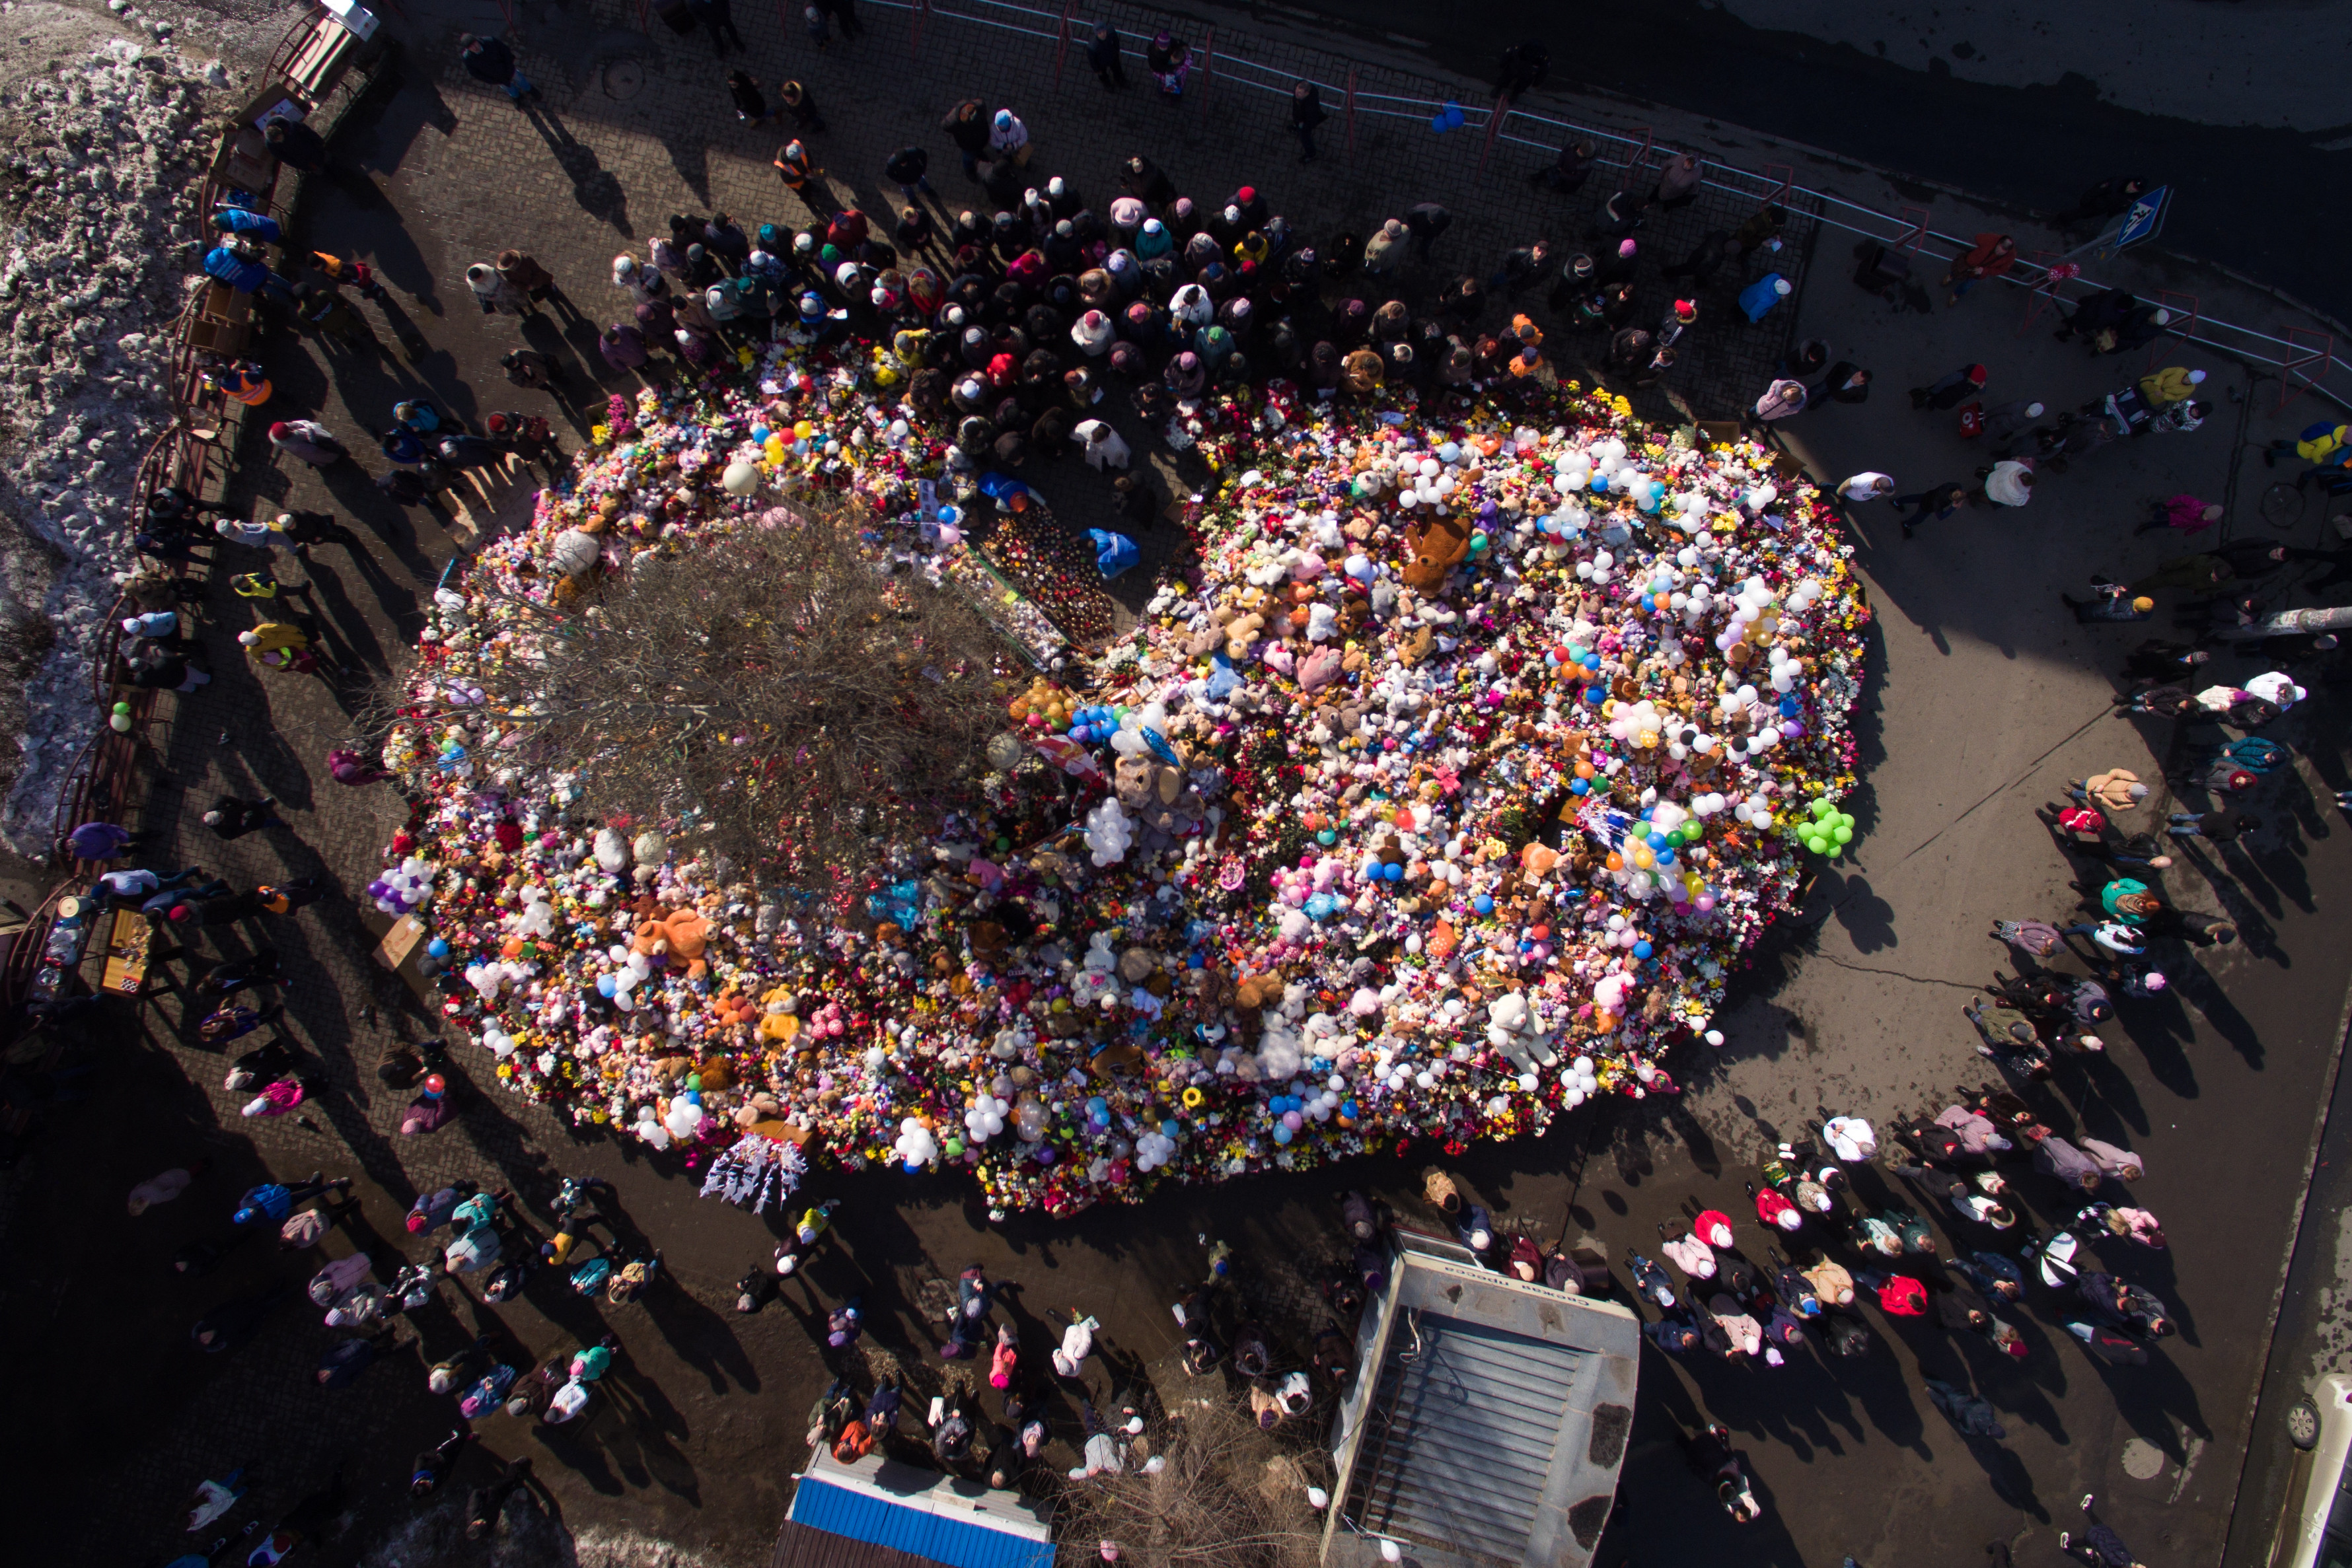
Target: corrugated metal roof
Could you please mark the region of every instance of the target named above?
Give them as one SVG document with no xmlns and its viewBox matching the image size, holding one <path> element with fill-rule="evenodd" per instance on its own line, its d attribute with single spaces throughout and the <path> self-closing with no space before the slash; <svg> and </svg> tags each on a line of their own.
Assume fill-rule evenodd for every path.
<svg viewBox="0 0 2352 1568">
<path fill-rule="evenodd" d="M 810 1473 L 798 1481 L 790 1513 L 791 1521 L 857 1542 L 893 1549 L 952 1568 L 1050 1568 L 1055 1550 L 1050 1542 L 993 1524 L 978 1523 L 944 1512 L 838 1485 Z"/>
<path fill-rule="evenodd" d="M 1374 1428 L 1365 1434 L 1370 1469 L 1360 1473 L 1350 1512 L 1366 1531 L 1444 1541 L 1454 1549 L 1516 1564 L 1523 1561 L 1554 1462 L 1554 1452 L 1588 1353 L 1491 1326 L 1424 1315 L 1395 1325 L 1375 1405 Z"/>
<path fill-rule="evenodd" d="M 769 1568 L 935 1568 L 930 1561 L 888 1547 L 862 1542 L 787 1520 L 783 1524 L 771 1557 Z"/>
</svg>

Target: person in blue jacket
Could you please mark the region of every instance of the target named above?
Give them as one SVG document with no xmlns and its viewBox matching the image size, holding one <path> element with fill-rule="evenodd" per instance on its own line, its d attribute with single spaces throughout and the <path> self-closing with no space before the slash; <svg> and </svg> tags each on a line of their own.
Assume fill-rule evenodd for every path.
<svg viewBox="0 0 2352 1568">
<path fill-rule="evenodd" d="M 230 244 L 223 244 L 208 251 L 202 261 L 204 273 L 241 293 L 255 294 L 265 290 L 290 303 L 294 300 L 291 282 L 274 273 L 264 262 L 243 255 Z"/>
</svg>

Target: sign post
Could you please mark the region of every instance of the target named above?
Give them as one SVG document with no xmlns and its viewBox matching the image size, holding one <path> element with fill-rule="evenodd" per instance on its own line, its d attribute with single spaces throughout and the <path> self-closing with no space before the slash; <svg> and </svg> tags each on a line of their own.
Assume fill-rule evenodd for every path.
<svg viewBox="0 0 2352 1568">
<path fill-rule="evenodd" d="M 2170 187 L 2167 184 L 2145 193 L 2120 216 L 2090 241 L 2064 254 L 2070 258 L 2092 252 L 2096 259 L 2106 259 L 2122 249 L 2152 237 L 2161 232 L 2169 208 Z"/>
</svg>

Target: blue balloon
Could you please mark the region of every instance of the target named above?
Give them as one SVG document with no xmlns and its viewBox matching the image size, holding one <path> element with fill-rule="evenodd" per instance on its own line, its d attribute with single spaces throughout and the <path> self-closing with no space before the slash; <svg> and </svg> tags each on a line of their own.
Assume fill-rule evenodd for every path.
<svg viewBox="0 0 2352 1568">
<path fill-rule="evenodd" d="M 1637 941 L 1633 950 L 1635 957 L 1645 959 L 1651 956 L 1654 951 L 1653 945 L 1646 941 Z"/>
<path fill-rule="evenodd" d="M 1493 897 L 1481 894 L 1473 900 L 1474 908 L 1480 915 L 1490 914 L 1495 906 Z"/>
<path fill-rule="evenodd" d="M 1605 687 L 1597 685 L 1587 688 L 1585 696 L 1588 703 L 1596 706 L 1606 699 L 1607 694 Z"/>
<path fill-rule="evenodd" d="M 1673 850 L 1662 841 L 1654 841 L 1654 858 L 1657 864 L 1664 866 L 1672 865 L 1675 858 Z"/>
<path fill-rule="evenodd" d="M 449 944 L 446 940 L 436 936 L 427 945 L 427 953 L 435 958 L 446 958 L 451 950 Z"/>
<path fill-rule="evenodd" d="M 1402 880 L 1406 869 L 1402 864 L 1391 862 L 1385 865 L 1382 874 L 1386 880 L 1392 882 Z"/>
<path fill-rule="evenodd" d="M 1274 1128 L 1273 1134 L 1275 1141 L 1279 1145 L 1287 1145 L 1293 1140 L 1294 1134 L 1292 1129 L 1286 1124 L 1277 1124 Z"/>
<path fill-rule="evenodd" d="M 1590 793 L 1591 786 L 1589 781 L 1580 777 L 1570 780 L 1569 786 L 1571 792 L 1579 796 Z"/>
<path fill-rule="evenodd" d="M 1340 1107 L 1340 1114 L 1349 1118 L 1355 1118 L 1359 1113 L 1359 1108 L 1357 1103 L 1350 1099 L 1343 1102 Z"/>
</svg>

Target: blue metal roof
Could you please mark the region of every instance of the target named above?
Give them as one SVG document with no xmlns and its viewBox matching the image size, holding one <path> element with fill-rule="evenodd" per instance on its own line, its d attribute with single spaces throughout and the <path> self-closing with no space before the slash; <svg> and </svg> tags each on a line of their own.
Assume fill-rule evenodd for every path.
<svg viewBox="0 0 2352 1568">
<path fill-rule="evenodd" d="M 1050 1541 L 1038 1541 L 1003 1529 L 968 1522 L 923 1508 L 889 1501 L 825 1481 L 812 1474 L 799 1479 L 789 1515 L 793 1521 L 857 1541 L 885 1546 L 955 1568 L 1050 1568 L 1055 1552 Z"/>
</svg>

